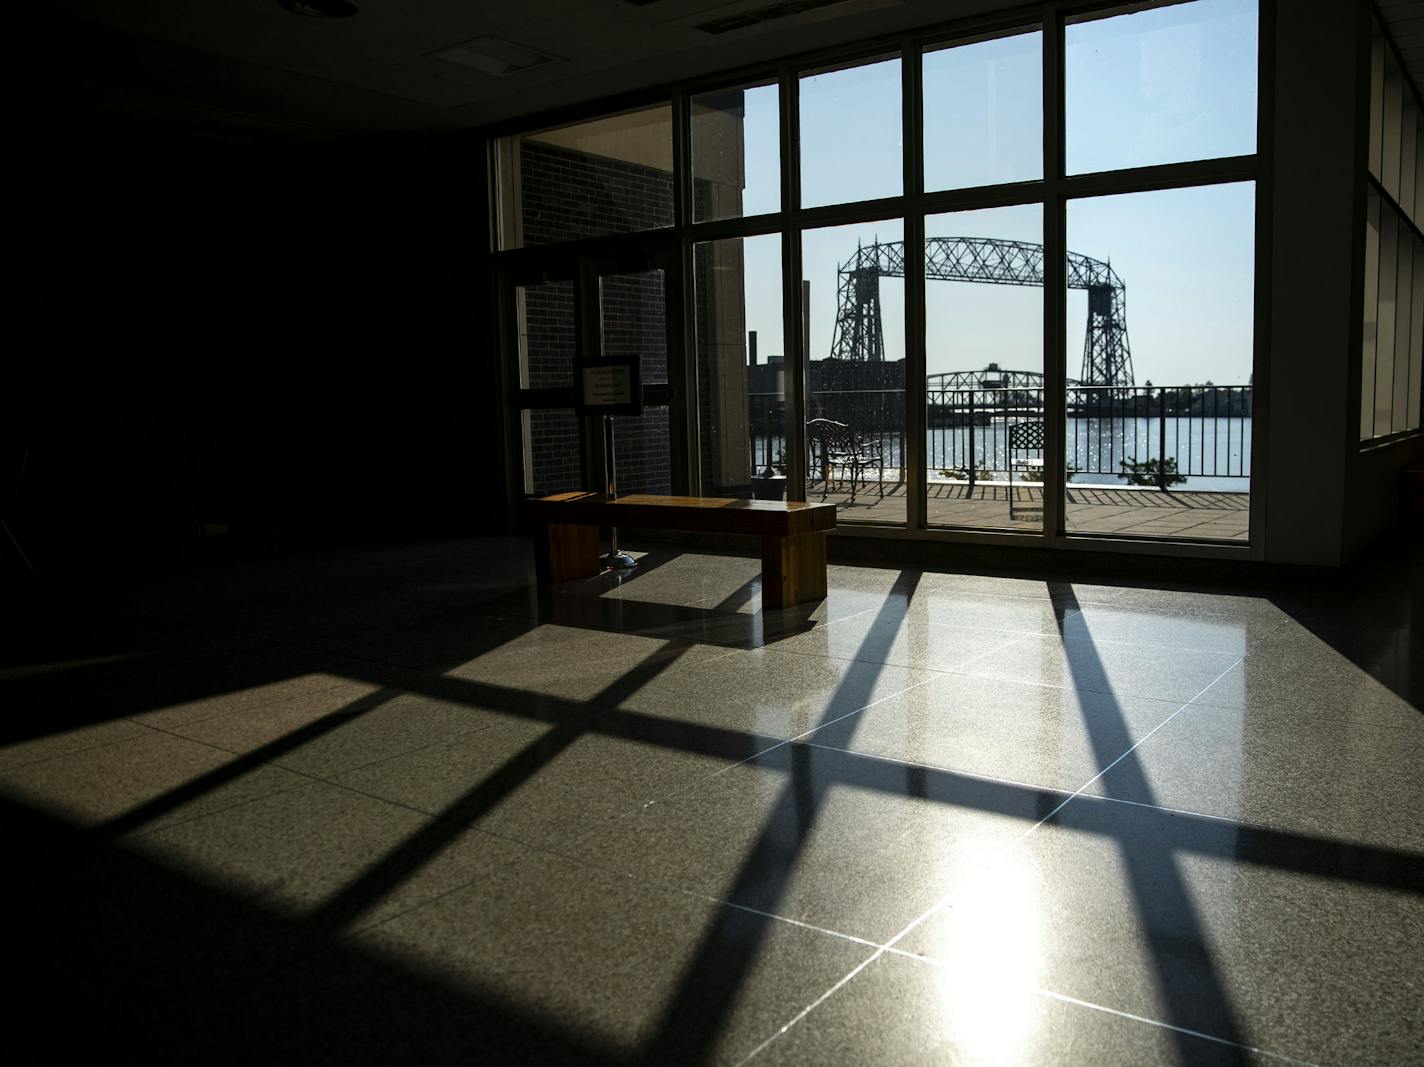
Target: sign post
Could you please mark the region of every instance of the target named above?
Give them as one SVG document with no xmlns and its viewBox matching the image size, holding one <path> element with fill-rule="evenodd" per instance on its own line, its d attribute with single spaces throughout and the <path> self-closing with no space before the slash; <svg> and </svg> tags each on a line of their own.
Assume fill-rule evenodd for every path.
<svg viewBox="0 0 1424 1067">
<path fill-rule="evenodd" d="M 613 415 L 642 415 L 642 393 L 640 379 L 640 358 L 635 354 L 598 359 L 583 359 L 576 361 L 575 367 L 578 378 L 578 411 L 584 415 L 602 416 L 604 426 L 603 441 L 607 499 L 617 499 L 615 448 Z M 619 550 L 617 526 L 610 528 L 610 550 L 603 558 L 607 566 L 617 571 L 634 568 L 637 562 L 632 556 Z"/>
</svg>

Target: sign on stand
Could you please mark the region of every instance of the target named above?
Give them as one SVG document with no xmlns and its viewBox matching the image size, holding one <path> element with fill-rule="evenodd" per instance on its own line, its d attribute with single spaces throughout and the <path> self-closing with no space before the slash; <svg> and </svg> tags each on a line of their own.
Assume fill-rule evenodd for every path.
<svg viewBox="0 0 1424 1067">
<path fill-rule="evenodd" d="M 578 378 L 578 409 L 580 414 L 592 416 L 611 415 L 642 415 L 642 393 L 640 377 L 640 358 L 635 354 L 596 359 L 577 360 L 575 368 Z"/>
</svg>

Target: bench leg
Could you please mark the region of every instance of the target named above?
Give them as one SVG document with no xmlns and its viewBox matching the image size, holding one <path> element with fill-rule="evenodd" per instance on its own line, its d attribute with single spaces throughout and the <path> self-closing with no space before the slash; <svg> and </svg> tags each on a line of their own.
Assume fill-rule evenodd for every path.
<svg viewBox="0 0 1424 1067">
<path fill-rule="evenodd" d="M 554 584 L 594 576 L 601 572 L 602 566 L 599 551 L 598 527 L 594 526 L 556 523 L 546 523 L 534 536 L 537 578 L 540 584 Z"/>
<path fill-rule="evenodd" d="M 762 541 L 762 565 L 763 605 L 773 609 L 824 599 L 827 587 L 827 536 L 824 532 L 786 537 L 764 535 Z"/>
</svg>

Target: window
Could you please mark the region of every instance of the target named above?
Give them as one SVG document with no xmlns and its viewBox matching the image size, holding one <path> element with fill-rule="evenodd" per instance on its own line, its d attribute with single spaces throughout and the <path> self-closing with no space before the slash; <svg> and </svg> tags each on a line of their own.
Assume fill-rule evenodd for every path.
<svg viewBox="0 0 1424 1067">
<path fill-rule="evenodd" d="M 1254 321 L 1254 183 L 1232 183 L 1073 200 L 1068 209 L 1068 374 L 1066 421 L 1068 482 L 1064 524 L 1071 531 L 1133 536 L 1171 536 L 1218 540 L 1245 540 L 1252 436 Z M 1173 501 L 1191 503 L 1188 509 L 1171 506 Z"/>
<path fill-rule="evenodd" d="M 1257 15 L 1255 0 L 1198 0 L 1123 14 L 1087 16 L 1066 26 L 1066 161 L 1069 174 L 1250 154 L 1256 151 Z"/>
<path fill-rule="evenodd" d="M 905 410 L 904 226 L 899 219 L 809 230 L 802 239 L 803 291 L 810 313 L 807 401 L 808 499 L 835 499 L 840 522 L 905 523 L 907 515 L 906 419 Z"/>
<path fill-rule="evenodd" d="M 553 442 L 526 463 L 528 484 L 555 485 L 598 468 L 598 456 L 553 455 L 598 440 L 572 410 L 567 359 L 542 339 L 537 312 L 562 300 L 568 344 L 640 356 L 646 390 L 644 416 L 617 422 L 617 452 L 625 490 L 836 501 L 841 525 L 870 524 L 943 539 L 981 531 L 1002 539 L 1122 536 L 1244 544 L 1251 506 L 1259 34 L 1257 0 L 1118 0 L 1116 8 L 1050 3 L 1019 9 L 1005 25 L 939 28 L 861 45 L 862 57 L 835 52 L 668 92 L 664 101 L 502 139 L 497 146 L 498 270 L 522 283 L 520 393 L 528 450 Z M 1424 270 L 1413 214 L 1424 209 L 1424 137 L 1398 65 L 1381 45 L 1370 69 L 1379 89 L 1370 137 L 1377 186 L 1372 209 L 1369 341 L 1362 423 L 1399 433 L 1418 409 Z M 1044 85 L 1045 58 L 1063 50 L 1060 85 Z M 1045 134 L 1063 129 L 1062 158 L 1045 156 Z M 549 279 L 576 277 L 571 296 Z M 921 87 L 917 107 L 902 97 L 909 86 Z"/>
<path fill-rule="evenodd" d="M 787 471 L 780 235 L 703 242 L 694 246 L 699 421 L 701 426 L 699 465 L 703 494 L 746 497 L 758 494 L 782 499 Z"/>
<path fill-rule="evenodd" d="M 900 61 L 896 58 L 861 65 L 820 71 L 803 76 L 800 81 L 801 175 L 802 206 L 809 207 L 895 196 L 903 192 Z"/>
<path fill-rule="evenodd" d="M 780 210 L 780 126 L 779 87 L 774 84 L 722 90 L 695 95 L 690 100 L 693 195 L 693 220 L 700 222 L 772 213 Z"/>
<path fill-rule="evenodd" d="M 1419 166 L 1424 157 L 1424 137 L 1420 130 L 1421 107 L 1390 45 L 1376 24 L 1371 56 L 1369 137 L 1366 167 L 1371 183 L 1367 196 L 1364 248 L 1363 309 L 1361 359 L 1360 441 L 1368 441 L 1420 428 L 1420 380 L 1424 355 L 1424 256 L 1419 223 L 1424 212 L 1424 175 Z"/>
<path fill-rule="evenodd" d="M 501 139 L 497 147 L 499 178 L 498 229 L 501 248 L 505 249 L 671 226 L 673 219 L 672 112 L 668 104 L 580 123 Z"/>
<path fill-rule="evenodd" d="M 924 127 L 924 184 L 926 190 L 955 189 L 1040 179 L 1042 175 L 1042 33 L 1033 32 L 927 50 L 923 59 Z"/>
</svg>

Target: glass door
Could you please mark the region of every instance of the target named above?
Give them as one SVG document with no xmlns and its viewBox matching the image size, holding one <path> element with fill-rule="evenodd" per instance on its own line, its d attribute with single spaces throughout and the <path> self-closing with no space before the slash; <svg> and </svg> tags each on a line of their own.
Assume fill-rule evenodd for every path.
<svg viewBox="0 0 1424 1067">
<path fill-rule="evenodd" d="M 686 450 L 677 444 L 685 436 L 687 421 L 671 402 L 679 394 L 677 362 L 668 357 L 678 350 L 669 296 L 676 289 L 668 258 L 641 252 L 618 258 L 577 258 L 552 254 L 532 267 L 501 272 L 503 303 L 513 345 L 507 356 L 510 414 L 511 487 L 515 497 L 605 488 L 603 419 L 581 415 L 574 368 L 580 358 L 636 357 L 641 373 L 643 414 L 613 418 L 618 491 L 665 494 L 687 491 Z"/>
</svg>

